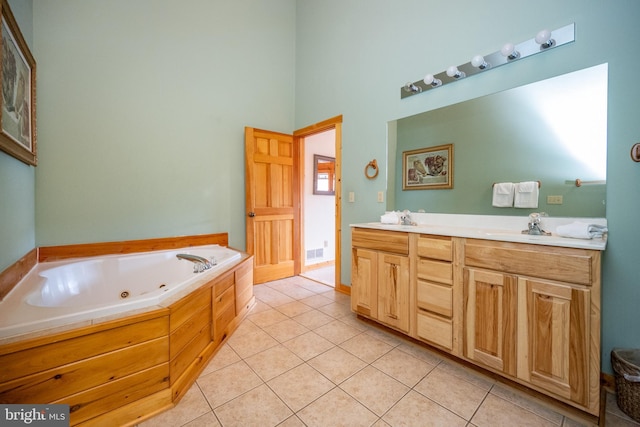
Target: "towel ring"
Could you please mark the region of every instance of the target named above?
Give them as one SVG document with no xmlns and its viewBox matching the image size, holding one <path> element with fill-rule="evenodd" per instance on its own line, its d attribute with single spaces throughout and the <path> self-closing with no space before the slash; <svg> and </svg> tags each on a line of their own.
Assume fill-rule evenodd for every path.
<svg viewBox="0 0 640 427">
<path fill-rule="evenodd" d="M 373 179 L 377 177 L 379 171 L 376 159 L 373 159 L 373 160 L 369 162 L 365 168 L 365 176 L 369 179 Z M 372 175 L 369 174 L 369 169 L 373 169 L 374 171 Z"/>
</svg>

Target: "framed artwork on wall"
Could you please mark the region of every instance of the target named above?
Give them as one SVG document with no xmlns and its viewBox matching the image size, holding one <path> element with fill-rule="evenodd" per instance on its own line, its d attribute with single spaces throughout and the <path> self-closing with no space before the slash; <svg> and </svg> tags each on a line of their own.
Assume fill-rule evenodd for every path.
<svg viewBox="0 0 640 427">
<path fill-rule="evenodd" d="M 0 39 L 1 49 L 0 76 L 2 84 L 2 95 L 0 99 L 0 149 L 5 152 L 30 165 L 37 166 L 37 153 L 35 107 L 36 69 L 35 61 L 23 37 L 6 0 L 2 0 L 0 4 L 1 12 L 1 24 Z"/>
<path fill-rule="evenodd" d="M 444 145 L 429 147 L 403 152 L 403 175 L 402 186 L 403 190 L 445 189 L 449 189 L 453 188 L 454 157 L 453 144 Z"/>
</svg>

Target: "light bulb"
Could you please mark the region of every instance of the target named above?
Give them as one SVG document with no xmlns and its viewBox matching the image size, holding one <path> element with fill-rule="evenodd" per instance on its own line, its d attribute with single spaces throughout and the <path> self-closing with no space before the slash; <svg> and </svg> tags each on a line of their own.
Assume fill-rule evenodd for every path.
<svg viewBox="0 0 640 427">
<path fill-rule="evenodd" d="M 414 83 L 408 82 L 407 82 L 404 87 L 405 92 L 410 93 L 418 93 L 422 91 L 422 88 L 413 84 Z"/>
<path fill-rule="evenodd" d="M 452 65 L 453 66 L 448 67 L 446 71 L 447 76 L 458 79 L 458 78 L 462 78 L 466 76 L 464 72 L 459 71 L 457 67 Z"/>
<path fill-rule="evenodd" d="M 544 29 L 539 32 L 538 33 L 535 38 L 535 42 L 540 45 L 542 49 L 546 49 L 554 45 L 555 41 L 551 38 L 551 31 L 547 29 Z"/>
<path fill-rule="evenodd" d="M 473 66 L 482 70 L 483 70 L 491 65 L 487 63 L 482 55 L 477 55 L 472 58 L 471 62 L 472 66 Z"/>
<path fill-rule="evenodd" d="M 436 79 L 432 74 L 427 74 L 423 80 L 425 84 L 430 85 L 433 87 L 441 86 L 442 82 L 440 79 Z"/>
<path fill-rule="evenodd" d="M 511 43 L 507 43 L 502 47 L 501 52 L 501 54 L 511 60 L 516 59 L 520 56 L 520 53 L 515 50 L 515 46 Z"/>
</svg>

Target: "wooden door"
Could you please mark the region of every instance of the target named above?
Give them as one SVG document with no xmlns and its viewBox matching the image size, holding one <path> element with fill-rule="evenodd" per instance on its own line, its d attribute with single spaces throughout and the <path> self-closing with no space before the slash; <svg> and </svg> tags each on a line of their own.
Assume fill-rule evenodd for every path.
<svg viewBox="0 0 640 427">
<path fill-rule="evenodd" d="M 246 251 L 254 256 L 254 280 L 255 284 L 292 276 L 299 272 L 295 254 L 299 252 L 299 213 L 298 146 L 293 136 L 269 131 L 245 127 L 245 163 L 246 227 Z"/>
<path fill-rule="evenodd" d="M 352 253 L 351 284 L 351 310 L 372 318 L 377 318 L 377 312 L 378 296 L 377 292 L 378 282 L 378 252 L 360 248 L 353 248 Z"/>
<path fill-rule="evenodd" d="M 517 369 L 516 351 L 517 347 L 517 289 L 515 277 L 501 273 L 467 268 L 464 275 L 465 354 L 468 358 L 500 371 L 515 376 Z"/>
<path fill-rule="evenodd" d="M 378 253 L 378 319 L 387 324 L 405 332 L 409 331 L 409 260 L 407 256 L 384 253 Z"/>
<path fill-rule="evenodd" d="M 524 380 L 574 402 L 587 406 L 589 390 L 589 321 L 590 291 L 584 288 L 574 287 L 558 283 L 528 278 L 518 278 L 519 293 L 519 341 L 521 346 L 519 350 L 518 377 Z"/>
</svg>

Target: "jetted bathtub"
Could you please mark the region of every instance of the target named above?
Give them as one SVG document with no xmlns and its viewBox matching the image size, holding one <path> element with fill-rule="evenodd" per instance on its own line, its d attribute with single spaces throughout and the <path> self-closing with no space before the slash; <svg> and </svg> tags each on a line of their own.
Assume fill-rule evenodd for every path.
<svg viewBox="0 0 640 427">
<path fill-rule="evenodd" d="M 224 270 L 225 266 L 242 257 L 240 252 L 218 245 L 201 246 L 123 255 L 114 255 L 39 263 L 26 275 L 0 303 L 0 340 L 18 335 L 70 325 L 79 326 L 88 325 L 132 312 L 140 312 L 160 307 L 165 307 L 185 296 Z M 200 273 L 194 273 L 194 262 L 177 258 L 178 254 L 196 255 L 215 262 L 213 267 Z"/>
</svg>

